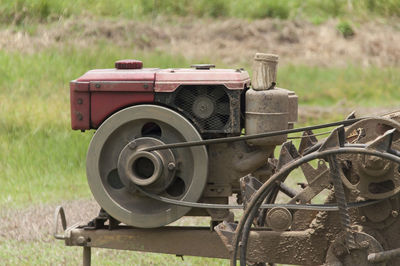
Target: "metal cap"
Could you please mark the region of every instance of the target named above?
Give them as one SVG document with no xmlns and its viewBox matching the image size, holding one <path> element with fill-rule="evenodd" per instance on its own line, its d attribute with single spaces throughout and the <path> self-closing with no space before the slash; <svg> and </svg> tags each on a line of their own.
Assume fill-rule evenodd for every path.
<svg viewBox="0 0 400 266">
<path fill-rule="evenodd" d="M 279 58 L 279 56 L 274 54 L 258 53 L 256 53 L 254 59 L 254 60 L 267 61 L 277 62 Z"/>
<path fill-rule="evenodd" d="M 209 70 L 211 68 L 215 68 L 215 65 L 213 64 L 195 64 L 191 65 L 191 68 L 194 68 L 200 70 Z"/>
<path fill-rule="evenodd" d="M 143 65 L 142 61 L 130 59 L 123 59 L 125 60 L 120 60 L 115 62 L 115 68 L 120 69 L 140 69 L 144 66 Z"/>
</svg>

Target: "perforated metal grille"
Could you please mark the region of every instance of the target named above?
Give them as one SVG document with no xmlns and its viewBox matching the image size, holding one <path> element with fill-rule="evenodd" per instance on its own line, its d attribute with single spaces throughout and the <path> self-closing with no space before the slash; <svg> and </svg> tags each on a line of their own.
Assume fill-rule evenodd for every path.
<svg viewBox="0 0 400 266">
<path fill-rule="evenodd" d="M 194 118 L 196 124 L 203 130 L 223 130 L 229 121 L 230 115 L 230 102 L 228 94 L 227 94 L 222 86 L 183 86 L 177 91 L 174 103 L 175 106 L 184 111 Z"/>
</svg>

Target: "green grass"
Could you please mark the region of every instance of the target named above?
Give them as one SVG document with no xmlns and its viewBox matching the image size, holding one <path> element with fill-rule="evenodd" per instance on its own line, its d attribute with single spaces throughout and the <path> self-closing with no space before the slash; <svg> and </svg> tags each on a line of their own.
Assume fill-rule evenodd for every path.
<svg viewBox="0 0 400 266">
<path fill-rule="evenodd" d="M 221 0 L 199 0 L 195 1 L 187 0 L 134 0 L 130 1 L 118 0 L 77 0 L 73 1 L 53 0 L 3 0 L 0 4 L 0 21 L 4 23 L 29 24 L 31 20 L 45 22 L 56 20 L 71 16 L 80 16 L 85 15 L 107 17 L 123 17 L 133 19 L 153 17 L 159 15 L 197 17 L 237 17 L 253 19 L 269 17 L 282 19 L 295 18 L 302 18 L 318 23 L 332 17 L 347 17 L 352 18 L 357 17 L 368 20 L 372 17 L 381 17 L 400 16 L 400 0 L 382 0 L 378 1 L 372 0 L 331 0 L 327 1 L 315 0 L 261 0 L 257 1 L 249 0 L 233 0 L 229 1 Z"/>
<path fill-rule="evenodd" d="M 52 49 L 33 54 L 8 53 L 0 51 L 0 134 L 0 183 L 0 206 L 23 206 L 34 203 L 53 202 L 63 199 L 72 199 L 90 196 L 85 175 L 85 156 L 87 147 L 93 132 L 80 133 L 70 129 L 69 98 L 69 81 L 80 76 L 89 69 L 112 67 L 115 60 L 123 58 L 135 58 L 143 60 L 146 66 L 168 67 L 189 66 L 190 64 L 183 57 L 156 53 L 133 53 L 128 49 L 111 48 L 104 44 L 89 49 L 77 50 L 72 48 Z M 400 78 L 398 68 L 365 68 L 350 66 L 344 69 L 336 68 L 324 68 L 301 66 L 280 67 L 278 78 L 280 86 L 294 90 L 299 96 L 300 104 L 330 106 L 344 101 L 345 105 L 361 106 L 385 106 L 398 104 L 400 97 Z M 341 119 L 344 114 L 339 110 L 330 119 Z M 310 123 L 326 122 L 326 118 L 316 118 Z"/>
<path fill-rule="evenodd" d="M 297 66 L 289 66 L 280 68 L 278 72 L 278 85 L 295 91 L 299 97 L 300 104 L 326 106 L 341 103 L 345 105 L 354 106 L 392 106 L 398 104 L 400 99 L 400 76 L 398 67 L 387 67 L 383 68 L 375 67 L 369 67 L 365 68 L 357 66 L 349 66 L 342 68 L 309 67 L 296 65 Z"/>
<path fill-rule="evenodd" d="M 66 247 L 62 241 L 53 242 L 29 241 L 30 242 L 8 240 L 2 243 L 0 239 L 0 259 L 2 265 L 82 265 L 82 247 Z M 204 258 L 185 256 L 183 262 L 181 258 L 173 255 L 155 254 L 149 253 L 101 249 L 92 248 L 92 265 L 189 265 L 229 265 L 229 260 Z"/>
</svg>

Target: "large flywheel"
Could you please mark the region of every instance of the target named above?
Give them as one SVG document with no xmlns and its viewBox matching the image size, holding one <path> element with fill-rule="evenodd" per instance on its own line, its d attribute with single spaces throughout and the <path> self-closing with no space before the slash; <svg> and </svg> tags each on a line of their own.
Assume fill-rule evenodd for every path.
<svg viewBox="0 0 400 266">
<path fill-rule="evenodd" d="M 177 220 L 188 212 L 191 208 L 167 204 L 147 197 L 140 192 L 141 190 L 172 199 L 195 202 L 200 198 L 206 183 L 208 168 L 208 157 L 206 148 L 201 146 L 168 150 L 144 151 L 149 147 L 171 143 L 201 140 L 201 137 L 194 126 L 180 114 L 168 108 L 152 105 L 138 105 L 121 110 L 110 117 L 101 125 L 94 135 L 89 147 L 87 157 L 87 171 L 88 183 L 95 198 L 103 209 L 114 218 L 124 223 L 132 226 L 149 228 L 162 226 Z"/>
</svg>

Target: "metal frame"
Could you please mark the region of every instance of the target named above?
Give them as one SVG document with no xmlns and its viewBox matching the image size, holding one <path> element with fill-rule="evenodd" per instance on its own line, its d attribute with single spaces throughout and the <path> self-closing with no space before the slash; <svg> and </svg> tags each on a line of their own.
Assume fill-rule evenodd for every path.
<svg viewBox="0 0 400 266">
<path fill-rule="evenodd" d="M 100 248 L 170 254 L 180 256 L 194 256 L 227 259 L 231 258 L 231 250 L 227 249 L 223 241 L 217 232 L 208 227 L 174 226 L 166 226 L 158 228 L 146 229 L 127 226 L 119 226 L 114 229 L 90 229 L 85 225 L 77 224 L 67 227 L 63 208 L 61 206 L 56 209 L 55 220 L 54 237 L 60 240 L 64 240 L 66 246 L 77 246 L 83 247 L 83 265 L 87 266 L 91 265 L 91 248 Z M 266 231 L 264 227 L 250 233 L 248 249 L 250 257 L 262 261 L 279 261 L 280 263 L 299 264 L 308 264 L 306 253 L 313 252 L 316 259 L 314 263 L 324 263 L 316 258 L 321 258 L 328 247 L 321 242 L 320 245 L 312 245 L 318 241 L 320 236 L 316 230 L 311 229 L 303 231 L 292 231 L 282 232 Z M 233 240 L 234 232 L 226 231 L 223 232 L 228 241 Z M 286 243 L 290 243 L 291 249 L 282 250 L 280 245 L 282 241 Z M 64 231 L 60 235 L 58 225 L 60 220 Z M 282 254 L 285 254 L 283 262 L 282 260 Z"/>
</svg>

